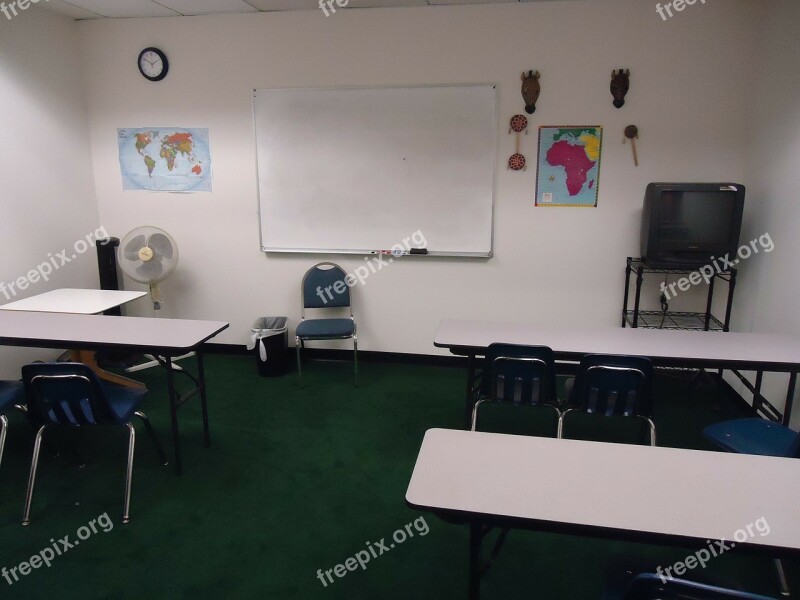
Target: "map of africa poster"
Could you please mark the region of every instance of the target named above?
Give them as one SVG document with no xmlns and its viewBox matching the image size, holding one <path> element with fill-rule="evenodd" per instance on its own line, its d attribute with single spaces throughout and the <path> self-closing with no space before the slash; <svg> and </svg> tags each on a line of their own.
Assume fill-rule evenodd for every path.
<svg viewBox="0 0 800 600">
<path fill-rule="evenodd" d="M 123 190 L 136 190 L 182 192 L 211 192 L 211 162 L 208 138 L 208 128 L 153 128 L 125 128 L 117 130 L 120 166 L 122 178 Z"/>
<path fill-rule="evenodd" d="M 540 126 L 539 131 L 539 148 L 535 206 L 564 206 L 595 207 L 597 204 L 602 136 L 602 126 Z"/>
</svg>

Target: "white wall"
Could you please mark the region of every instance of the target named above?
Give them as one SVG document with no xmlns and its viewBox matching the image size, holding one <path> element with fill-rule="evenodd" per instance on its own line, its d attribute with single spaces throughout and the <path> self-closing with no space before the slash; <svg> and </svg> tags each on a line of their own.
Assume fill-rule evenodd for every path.
<svg viewBox="0 0 800 600">
<path fill-rule="evenodd" d="M 338 11 L 327 18 L 319 11 L 79 23 L 85 68 L 93 167 L 101 222 L 116 236 L 144 223 L 163 227 L 176 237 L 182 254 L 178 271 L 163 286 L 166 315 L 229 320 L 232 327 L 216 341 L 242 344 L 255 316 L 285 314 L 294 326 L 299 318 L 299 279 L 320 256 L 265 256 L 259 249 L 255 157 L 251 97 L 253 88 L 498 82 L 500 129 L 495 222 L 495 257 L 489 260 L 407 260 L 394 263 L 355 290 L 361 348 L 372 350 L 433 353 L 432 338 L 441 317 L 575 324 L 618 324 L 625 256 L 637 255 L 643 187 L 650 181 L 732 180 L 747 184 L 749 158 L 746 127 L 752 118 L 753 28 L 754 3 L 743 0 L 696 4 L 664 23 L 655 12 L 654 3 L 637 0 L 596 0 L 513 4 Z M 534 208 L 535 168 L 519 174 L 504 169 L 515 142 L 506 132 L 509 117 L 523 110 L 519 79 L 522 69 L 539 69 L 543 93 L 530 123 L 532 135 L 522 138 L 522 151 L 534 165 L 538 125 L 602 124 L 605 132 L 597 209 Z M 117 127 L 174 126 L 210 128 L 214 193 L 185 195 L 121 191 L 115 132 Z M 149 44 L 163 48 L 171 61 L 171 73 L 162 83 L 145 82 L 136 69 L 137 52 Z M 614 109 L 608 87 L 612 68 L 631 68 L 631 90 L 623 110 Z M 640 167 L 634 169 L 630 148 L 621 144 L 625 125 L 638 124 Z M 348 271 L 361 262 L 359 257 L 335 257 Z"/>
<path fill-rule="evenodd" d="M 0 303 L 33 295 L 58 287 L 97 287 L 97 264 L 94 249 L 71 260 L 74 243 L 99 227 L 89 145 L 88 122 L 81 81 L 82 70 L 76 25 L 69 19 L 41 10 L 30 9 L 9 20 L 0 16 L 0 154 L 0 234 L 2 249 L 0 256 L 0 281 L 7 285 L 4 291 L 0 291 Z M 32 359 L 54 356 L 54 351 L 0 347 L 0 378 L 19 378 L 19 366 Z M 33 276 L 24 290 L 19 290 L 16 280 L 27 277 L 27 273 L 66 248 L 70 262 L 55 269 L 48 282 Z"/>
<path fill-rule="evenodd" d="M 797 35 L 797 25 L 800 21 L 800 4 L 795 0 L 770 0 L 756 24 L 759 40 L 756 69 L 751 75 L 751 84 L 759 93 L 747 110 L 752 122 L 751 154 L 748 166 L 748 193 L 746 222 L 741 239 L 750 239 L 768 232 L 776 247 L 771 253 L 749 259 L 743 270 L 741 285 L 737 294 L 735 321 L 738 328 L 745 331 L 776 332 L 800 335 L 800 280 L 797 261 L 800 254 L 800 237 L 797 232 L 800 201 L 797 182 L 800 151 L 800 74 L 796 65 L 800 52 L 800 40 Z M 766 393 L 769 399 L 781 400 L 785 394 L 786 376 L 767 377 Z M 800 426 L 800 407 L 796 402 L 793 423 L 796 427 Z"/>
</svg>

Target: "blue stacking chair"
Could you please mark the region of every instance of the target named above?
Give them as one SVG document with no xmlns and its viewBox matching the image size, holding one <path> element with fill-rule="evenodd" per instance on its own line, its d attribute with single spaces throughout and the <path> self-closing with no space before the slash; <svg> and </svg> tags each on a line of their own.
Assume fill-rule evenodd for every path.
<svg viewBox="0 0 800 600">
<path fill-rule="evenodd" d="M 800 458 L 800 434 L 778 423 L 757 417 L 731 420 L 715 424 L 708 427 L 703 432 L 705 437 L 728 452 L 790 458 Z M 789 589 L 782 563 L 778 558 L 775 563 L 783 595 L 789 595 Z"/>
<path fill-rule="evenodd" d="M 656 446 L 656 429 L 652 418 L 652 392 L 653 368 L 650 360 L 644 357 L 619 355 L 592 354 L 584 356 L 579 365 L 576 377 L 567 382 L 567 410 L 563 411 L 559 420 L 558 437 L 562 439 L 565 419 L 569 413 L 577 412 L 608 417 L 617 416 L 638 418 L 646 421 L 650 429 L 650 445 Z"/>
<path fill-rule="evenodd" d="M 353 315 L 350 292 L 350 288 L 347 284 L 346 273 L 340 266 L 330 262 L 322 262 L 313 266 L 305 273 L 301 285 L 302 308 L 301 321 L 296 328 L 296 352 L 299 381 L 302 385 L 301 351 L 306 341 L 353 339 L 354 357 L 354 381 L 357 386 L 358 365 L 357 356 L 357 330 Z M 344 309 L 349 309 L 349 318 L 324 318 L 306 319 L 306 309 Z"/>
<path fill-rule="evenodd" d="M 163 465 L 168 463 L 149 421 L 144 413 L 137 410 L 147 393 L 146 388 L 131 388 L 100 382 L 94 372 L 87 366 L 81 363 L 62 362 L 58 363 L 36 363 L 24 366 L 22 372 L 29 420 L 38 429 L 35 440 L 22 525 L 30 524 L 30 512 L 40 450 L 45 429 L 51 426 L 80 427 L 103 425 L 123 425 L 128 428 L 129 437 L 124 506 L 122 522 L 126 523 L 130 521 L 129 512 L 135 440 L 135 431 L 131 421 L 135 415 L 142 420 L 154 444 Z"/>
<path fill-rule="evenodd" d="M 0 381 L 0 466 L 2 463 L 4 448 L 7 435 L 8 423 L 6 414 L 13 406 L 21 406 L 24 402 L 24 390 L 22 382 L 18 381 Z"/>
<path fill-rule="evenodd" d="M 555 361 L 552 349 L 545 346 L 532 346 L 498 343 L 492 343 L 486 350 L 482 372 L 472 416 L 472 431 L 489 431 L 529 435 L 535 431 L 526 418 L 526 414 L 538 408 L 543 408 L 553 412 L 553 426 L 549 436 L 555 437 L 558 420 L 560 415 L 555 379 Z M 490 429 L 478 418 L 482 406 L 484 410 L 493 405 L 515 413 L 512 424 L 513 432 L 506 426 L 501 432 L 496 428 Z M 502 528 L 487 561 L 480 568 L 480 577 L 489 570 L 498 556 L 508 536 L 509 528 Z M 490 531 L 486 530 L 481 534 L 484 538 Z"/>
<path fill-rule="evenodd" d="M 477 393 L 477 400 L 473 408 L 472 431 L 478 430 L 478 419 L 480 407 L 488 403 L 501 404 L 516 407 L 542 407 L 554 411 L 555 423 L 560 416 L 555 379 L 555 361 L 552 349 L 545 346 L 532 346 L 498 343 L 489 344 L 486 351 L 480 384 Z M 554 427 L 553 438 L 557 434 Z"/>
<path fill-rule="evenodd" d="M 761 595 L 678 579 L 667 579 L 663 581 L 658 575 L 651 573 L 645 573 L 637 576 L 632 580 L 625 595 L 623 600 L 776 600 L 774 598 Z"/>
</svg>

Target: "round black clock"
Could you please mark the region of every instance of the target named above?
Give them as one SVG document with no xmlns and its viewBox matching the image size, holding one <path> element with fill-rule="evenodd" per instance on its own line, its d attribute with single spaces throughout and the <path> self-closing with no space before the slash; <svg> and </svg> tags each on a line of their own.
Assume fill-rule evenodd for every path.
<svg viewBox="0 0 800 600">
<path fill-rule="evenodd" d="M 138 58 L 138 68 L 142 75 L 147 79 L 154 82 L 163 80 L 167 75 L 169 68 L 169 64 L 166 55 L 160 49 L 153 47 L 148 47 L 141 51 Z"/>
</svg>

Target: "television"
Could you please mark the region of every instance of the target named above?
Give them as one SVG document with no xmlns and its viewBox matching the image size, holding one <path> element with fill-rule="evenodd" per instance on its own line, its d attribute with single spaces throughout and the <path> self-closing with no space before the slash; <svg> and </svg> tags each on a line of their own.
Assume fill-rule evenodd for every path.
<svg viewBox="0 0 800 600">
<path fill-rule="evenodd" d="M 642 260 L 649 266 L 656 268 L 697 268 L 711 262 L 712 257 L 735 256 L 738 247 L 744 204 L 745 188 L 742 184 L 726 183 L 649 183 L 646 189 L 643 210 L 641 245 Z"/>
</svg>

